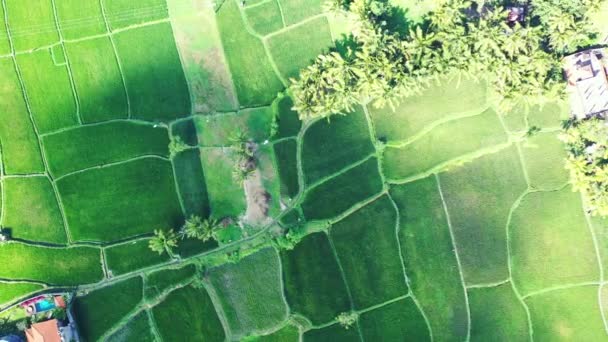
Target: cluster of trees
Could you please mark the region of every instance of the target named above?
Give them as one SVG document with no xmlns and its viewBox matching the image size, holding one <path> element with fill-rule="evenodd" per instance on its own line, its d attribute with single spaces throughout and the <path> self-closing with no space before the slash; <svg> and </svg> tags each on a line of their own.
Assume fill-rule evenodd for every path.
<svg viewBox="0 0 608 342">
<path fill-rule="evenodd" d="M 232 174 L 233 180 L 237 183 L 241 185 L 252 175 L 256 168 L 257 162 L 255 158 L 255 143 L 249 139 L 247 137 L 243 132 L 239 130 L 231 137 L 232 149 L 236 156 L 236 160 L 234 166 Z"/>
<path fill-rule="evenodd" d="M 393 106 L 404 97 L 419 93 L 430 80 L 444 74 L 453 73 L 487 77 L 506 104 L 521 100 L 536 103 L 563 97 L 561 59 L 564 55 L 592 42 L 596 35 L 587 19 L 590 13 L 599 6 L 600 1 L 584 0 L 538 0 L 522 1 L 528 12 L 524 22 L 507 22 L 508 12 L 501 6 L 503 1 L 444 0 L 419 23 L 404 22 L 403 14 L 384 0 L 330 0 L 330 10 L 346 12 L 354 21 L 355 31 L 340 48 L 318 57 L 314 63 L 301 71 L 299 78 L 290 80 L 295 106 L 302 118 L 320 117 L 351 111 L 356 104 L 370 102 L 377 106 Z"/>
<path fill-rule="evenodd" d="M 197 239 L 203 242 L 205 242 L 215 238 L 215 233 L 223 227 L 218 220 L 211 218 L 203 219 L 199 216 L 194 215 L 189 217 L 179 231 L 175 232 L 173 229 L 167 230 L 162 230 L 158 229 L 154 231 L 154 237 L 149 242 L 149 248 L 153 251 L 159 254 L 167 253 L 171 255 L 174 248 L 176 248 L 180 239 L 188 238 Z"/>
</svg>

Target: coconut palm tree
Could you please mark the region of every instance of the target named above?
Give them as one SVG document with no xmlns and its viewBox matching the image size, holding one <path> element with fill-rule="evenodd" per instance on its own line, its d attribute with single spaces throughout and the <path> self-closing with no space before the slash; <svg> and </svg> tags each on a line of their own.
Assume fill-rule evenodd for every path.
<svg viewBox="0 0 608 342">
<path fill-rule="evenodd" d="M 166 252 L 171 255 L 173 248 L 177 247 L 177 236 L 172 229 L 166 231 L 160 230 L 154 230 L 154 237 L 149 240 L 149 247 L 151 250 L 156 252 L 160 255 Z"/>
<path fill-rule="evenodd" d="M 200 216 L 193 215 L 188 218 L 182 228 L 183 235 L 189 238 L 194 238 L 200 240 L 204 242 L 210 240 L 213 236 L 214 232 L 220 228 L 220 223 L 217 219 L 210 218 L 202 220 Z"/>
</svg>

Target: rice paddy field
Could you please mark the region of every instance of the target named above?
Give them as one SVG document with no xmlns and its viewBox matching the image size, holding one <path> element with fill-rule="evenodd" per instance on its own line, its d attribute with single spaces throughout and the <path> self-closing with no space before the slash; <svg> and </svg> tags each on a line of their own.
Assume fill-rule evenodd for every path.
<svg viewBox="0 0 608 342">
<path fill-rule="evenodd" d="M 587 216 L 578 193 L 572 192 L 563 163 L 565 154 L 557 135 L 568 108 L 555 102 L 541 107 L 516 106 L 509 112 L 499 111 L 485 81 L 446 75 L 421 93 L 400 103 L 395 110 L 362 105 L 346 116 L 333 116 L 330 120 L 300 121 L 286 87 L 290 78 L 342 38 L 344 18 L 323 12 L 322 0 L 3 0 L 0 4 L 0 225 L 11 241 L 0 244 L 0 329 L 16 325 L 17 319 L 5 313 L 26 298 L 45 292 L 74 291 L 73 311 L 82 341 L 608 341 L 608 222 Z M 191 214 L 227 221 L 216 241 L 181 240 L 172 254 L 157 255 L 147 247 L 155 229 L 178 229 Z M 255 143 L 256 171 L 241 185 L 231 174 L 238 156 L 232 143 L 237 132 Z M 277 240 L 286 231 L 296 231 L 305 236 L 289 249 Z M 347 329 L 337 321 L 342 313 L 356 318 Z M 179 152 L 168 147 L 178 138 L 185 144 Z M 541 130 L 531 137 L 525 134 L 533 125 Z"/>
</svg>

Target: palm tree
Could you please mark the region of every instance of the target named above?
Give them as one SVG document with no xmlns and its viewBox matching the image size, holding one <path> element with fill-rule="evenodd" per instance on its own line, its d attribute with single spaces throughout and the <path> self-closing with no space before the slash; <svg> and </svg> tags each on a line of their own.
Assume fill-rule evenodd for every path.
<svg viewBox="0 0 608 342">
<path fill-rule="evenodd" d="M 218 220 L 210 218 L 204 220 L 198 216 L 194 215 L 187 219 L 182 229 L 183 235 L 189 238 L 194 238 L 200 240 L 204 242 L 210 240 L 213 236 L 214 232 L 220 228 L 220 224 Z"/>
<path fill-rule="evenodd" d="M 171 229 L 165 232 L 166 231 L 160 230 L 154 230 L 154 237 L 149 240 L 149 248 L 154 251 L 161 255 L 166 252 L 171 255 L 173 248 L 177 247 L 177 236 L 173 230 Z"/>
</svg>

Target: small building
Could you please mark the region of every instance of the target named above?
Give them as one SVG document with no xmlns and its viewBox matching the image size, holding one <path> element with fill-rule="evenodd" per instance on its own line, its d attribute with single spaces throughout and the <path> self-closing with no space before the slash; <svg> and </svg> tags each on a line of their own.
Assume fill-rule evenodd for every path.
<svg viewBox="0 0 608 342">
<path fill-rule="evenodd" d="M 568 91 L 570 95 L 571 109 L 573 116 L 580 119 L 601 115 L 608 111 L 608 55 L 604 49 L 590 49 L 567 56 L 563 59 L 563 65 L 565 74 L 568 84 Z"/>
<path fill-rule="evenodd" d="M 55 319 L 46 321 L 32 324 L 29 329 L 25 330 L 25 334 L 28 342 L 62 342 L 62 338 L 61 334 L 59 330 L 59 322 Z"/>
</svg>

